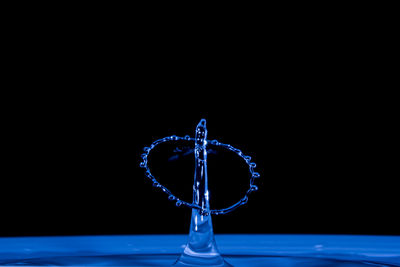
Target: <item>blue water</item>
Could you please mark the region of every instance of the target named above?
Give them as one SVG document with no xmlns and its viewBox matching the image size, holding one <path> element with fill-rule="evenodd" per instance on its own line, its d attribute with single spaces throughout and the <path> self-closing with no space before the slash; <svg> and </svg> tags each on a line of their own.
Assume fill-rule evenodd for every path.
<svg viewBox="0 0 400 267">
<path fill-rule="evenodd" d="M 257 164 L 251 161 L 251 157 L 244 154 L 241 150 L 236 148 L 229 144 L 222 143 L 217 140 L 207 140 L 208 131 L 206 125 L 206 120 L 202 119 L 198 124 L 195 131 L 195 138 L 192 138 L 188 135 L 181 137 L 174 135 L 155 140 L 151 145 L 143 148 L 144 153 L 141 156 L 142 160 L 139 165 L 145 172 L 145 176 L 153 183 L 153 187 L 165 193 L 170 201 L 174 201 L 177 206 L 183 206 L 200 210 L 201 214 L 205 215 L 209 213 L 215 215 L 222 215 L 233 211 L 238 207 L 246 204 L 250 195 L 254 192 L 258 190 L 258 186 L 254 182 L 260 178 L 260 174 L 255 171 Z M 209 150 L 208 144 L 221 147 L 235 153 L 246 162 L 249 168 L 250 175 L 249 184 L 249 188 L 241 199 L 240 199 L 234 204 L 226 208 L 215 210 L 210 208 L 208 202 L 207 197 L 205 193 L 208 192 L 207 165 L 207 154 Z M 193 202 L 191 203 L 182 200 L 157 180 L 152 173 L 148 164 L 150 152 L 157 146 L 160 144 L 171 141 L 195 141 L 194 147 L 187 151 L 194 152 L 195 163 L 194 169 L 195 177 L 193 186 L 197 188 L 193 193 Z M 179 155 L 174 155 L 170 160 L 176 159 Z M 178 147 L 173 152 L 182 152 Z"/>
<path fill-rule="evenodd" d="M 211 214 L 218 215 L 225 214 L 233 211 L 238 207 L 246 204 L 251 193 L 257 191 L 258 187 L 253 182 L 260 177 L 259 173 L 255 171 L 256 163 L 251 162 L 251 157 L 243 154 L 241 150 L 237 149 L 230 145 L 221 143 L 216 140 L 209 141 L 207 138 L 208 132 L 205 119 L 201 119 L 196 127 L 195 134 L 195 138 L 190 138 L 190 136 L 180 137 L 174 135 L 156 140 L 149 146 L 143 148 L 142 160 L 139 166 L 145 170 L 145 176 L 153 182 L 153 186 L 160 189 L 168 195 L 168 199 L 175 202 L 176 206 L 184 206 L 192 208 L 192 214 L 188 241 L 183 252 L 175 264 L 177 266 L 223 266 L 227 267 L 232 266 L 220 255 L 214 236 Z M 207 155 L 207 143 L 220 146 L 235 152 L 239 157 L 243 158 L 249 167 L 249 171 L 251 175 L 249 188 L 246 193 L 238 202 L 227 208 L 216 210 L 210 209 L 210 203 L 208 186 Z M 193 202 L 189 203 L 178 198 L 154 177 L 148 165 L 148 159 L 150 151 L 159 144 L 173 140 L 171 141 L 185 140 L 194 140 L 194 156 L 195 160 L 193 188 Z"/>
<path fill-rule="evenodd" d="M 200 207 L 200 210 L 196 209 L 192 209 L 192 213 L 188 241 L 183 252 L 175 264 L 177 266 L 222 266 L 227 267 L 231 266 L 223 258 L 220 254 L 216 244 L 213 231 L 212 218 L 210 211 L 207 168 L 207 135 L 206 120 L 202 119 L 196 127 L 195 136 L 195 146 L 194 151 L 195 161 L 193 191 L 193 204 Z"/>
<path fill-rule="evenodd" d="M 337 266 L 341 267 L 372 266 L 400 266 L 400 236 L 362 236 L 340 235 L 215 235 L 219 250 L 227 262 L 235 266 L 294 266 L 298 267 Z M 59 266 L 171 266 L 182 252 L 188 240 L 187 235 L 127 235 L 125 236 L 82 236 L 60 237 L 26 237 L 0 238 L 0 266 L 44 266 L 48 265 Z"/>
</svg>

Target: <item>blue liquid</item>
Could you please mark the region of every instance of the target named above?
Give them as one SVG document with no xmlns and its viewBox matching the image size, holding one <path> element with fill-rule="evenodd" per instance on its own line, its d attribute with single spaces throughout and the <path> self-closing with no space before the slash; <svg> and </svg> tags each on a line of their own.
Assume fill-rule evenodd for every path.
<svg viewBox="0 0 400 267">
<path fill-rule="evenodd" d="M 201 120 L 196 129 L 196 138 L 192 138 L 188 135 L 181 137 L 174 135 L 155 140 L 150 146 L 143 148 L 144 153 L 141 155 L 142 159 L 139 166 L 145 170 L 145 176 L 153 182 L 153 186 L 167 194 L 170 201 L 175 201 L 176 206 L 180 206 L 191 207 L 189 208 L 200 210 L 202 215 L 206 215 L 210 213 L 213 215 L 219 215 L 231 212 L 240 206 L 245 205 L 247 202 L 250 194 L 258 190 L 258 188 L 255 184 L 256 179 L 260 178 L 260 174 L 255 171 L 256 163 L 251 162 L 251 157 L 244 154 L 241 150 L 234 147 L 229 144 L 225 144 L 215 140 L 206 140 L 207 134 L 206 123 L 205 119 Z M 156 178 L 152 174 L 148 164 L 148 158 L 150 151 L 160 144 L 169 141 L 179 141 L 177 140 L 196 141 L 197 153 L 195 148 L 188 151 L 195 151 L 195 159 L 196 163 L 195 168 L 195 174 L 197 169 L 205 172 L 201 176 L 205 178 L 195 177 L 198 181 L 206 181 L 207 172 L 206 163 L 206 159 L 208 151 L 214 151 L 207 148 L 207 143 L 229 150 L 235 153 L 244 160 L 249 167 L 249 171 L 251 175 L 249 186 L 249 188 L 241 199 L 234 204 L 226 208 L 220 209 L 212 209 L 196 204 L 195 197 L 192 203 L 189 203 L 177 197 L 163 185 L 158 182 Z M 206 182 L 202 182 L 202 186 L 198 186 L 198 193 L 194 192 L 194 195 L 197 194 L 203 195 L 200 191 L 205 192 L 202 188 L 206 188 Z M 177 158 L 176 154 L 168 160 L 173 160 Z M 204 162 L 204 167 L 197 164 L 202 161 Z M 181 152 L 183 151 L 176 147 L 176 152 Z M 200 150 L 205 152 L 203 153 L 199 153 Z M 204 158 L 200 160 L 200 156 Z M 186 151 L 185 154 L 189 154 Z M 197 171 L 199 174 L 201 171 Z"/>
<path fill-rule="evenodd" d="M 400 266 L 400 236 L 359 236 L 337 235 L 216 235 L 215 238 L 219 245 L 220 252 L 229 263 L 235 266 L 313 267 L 322 266 L 355 267 L 360 266 Z M 186 235 L 142 235 L 140 236 L 84 236 L 62 237 L 32 237 L 0 238 L 0 266 L 44 266 L 48 265 L 59 266 L 171 266 L 184 249 L 187 239 Z"/>
<path fill-rule="evenodd" d="M 203 118 L 196 127 L 195 140 L 195 147 L 194 151 L 195 157 L 195 170 L 193 188 L 193 204 L 198 205 L 202 210 L 192 209 L 191 223 L 188 242 L 182 254 L 174 265 L 177 266 L 232 266 L 224 261 L 217 248 L 214 236 L 212 221 L 210 210 L 208 185 L 207 164 L 207 151 L 206 147 L 207 143 L 207 133 L 206 122 Z"/>
</svg>

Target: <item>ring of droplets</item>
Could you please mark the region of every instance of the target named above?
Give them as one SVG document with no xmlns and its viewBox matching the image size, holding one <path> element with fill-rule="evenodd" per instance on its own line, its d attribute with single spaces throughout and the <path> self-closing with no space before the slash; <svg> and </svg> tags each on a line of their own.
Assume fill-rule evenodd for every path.
<svg viewBox="0 0 400 267">
<path fill-rule="evenodd" d="M 260 174 L 254 171 L 257 163 L 251 162 L 251 157 L 243 154 L 241 150 L 235 148 L 229 144 L 225 144 L 220 142 L 216 140 L 207 140 L 207 143 L 225 148 L 234 152 L 244 160 L 249 167 L 250 177 L 250 185 L 244 196 L 239 201 L 232 205 L 227 208 L 214 210 L 206 211 L 199 206 L 193 203 L 189 203 L 185 201 L 178 198 L 164 186 L 158 182 L 156 178 L 152 175 L 150 170 L 148 166 L 148 156 L 151 150 L 158 145 L 165 142 L 172 141 L 184 140 L 189 141 L 195 141 L 195 139 L 187 135 L 183 137 L 174 135 L 172 136 L 166 137 L 159 139 L 155 141 L 148 147 L 144 147 L 144 152 L 141 156 L 142 160 L 140 163 L 140 167 L 145 169 L 145 175 L 152 181 L 155 188 L 160 188 L 163 192 L 167 194 L 169 200 L 174 201 L 176 206 L 185 206 L 196 209 L 200 210 L 202 214 L 207 215 L 210 213 L 216 215 L 225 214 L 232 211 L 248 202 L 248 196 L 253 192 L 258 190 L 258 187 L 254 183 L 255 179 L 259 178 Z"/>
</svg>

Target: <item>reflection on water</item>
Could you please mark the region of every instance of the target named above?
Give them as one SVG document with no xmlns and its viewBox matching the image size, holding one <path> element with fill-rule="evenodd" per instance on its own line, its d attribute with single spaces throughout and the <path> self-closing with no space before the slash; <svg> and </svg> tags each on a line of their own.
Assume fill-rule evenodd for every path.
<svg viewBox="0 0 400 267">
<path fill-rule="evenodd" d="M 255 235 L 241 234 L 233 235 L 215 235 L 216 240 L 220 246 L 220 250 L 226 261 L 235 266 L 310 267 L 346 267 L 369 266 L 395 266 L 400 267 L 400 236 L 362 236 L 340 235 L 271 235 L 259 234 Z M 0 238 L 0 266 L 141 266 L 171 266 L 178 258 L 184 249 L 187 241 L 187 235 L 123 235 L 119 236 L 75 236 L 53 237 L 22 237 Z"/>
<path fill-rule="evenodd" d="M 0 262 L 0 266 L 170 266 L 175 262 L 179 255 L 175 254 L 135 254 L 133 255 L 116 255 L 94 256 L 75 255 L 71 256 L 61 256 L 45 257 L 35 258 L 33 254 L 30 259 L 14 259 L 6 260 L 3 258 Z M 341 267 L 384 266 L 400 266 L 400 264 L 374 262 L 370 261 L 364 261 L 357 259 L 352 259 L 348 257 L 345 259 L 323 258 L 315 255 L 312 257 L 269 256 L 224 255 L 225 259 L 235 266 L 262 266 L 266 267 L 270 266 L 279 267 Z"/>
</svg>

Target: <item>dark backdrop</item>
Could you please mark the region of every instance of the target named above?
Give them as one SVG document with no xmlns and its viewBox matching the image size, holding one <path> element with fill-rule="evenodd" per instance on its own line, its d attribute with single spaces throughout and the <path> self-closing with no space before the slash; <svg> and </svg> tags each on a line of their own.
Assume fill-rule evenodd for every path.
<svg viewBox="0 0 400 267">
<path fill-rule="evenodd" d="M 125 31 L 117 27 L 97 27 L 69 32 L 61 25 L 52 31 L 47 22 L 33 29 L 28 23 L 22 27 L 24 40 L 15 44 L 13 57 L 7 68 L 8 83 L 4 82 L 2 133 L 2 166 L 0 202 L 1 211 L 0 232 L 1 236 L 44 235 L 188 233 L 190 210 L 175 206 L 160 192 L 154 191 L 139 165 L 142 148 L 156 139 L 174 134 L 193 136 L 195 127 L 201 118 L 207 118 L 209 138 L 231 144 L 253 157 L 261 176 L 258 182 L 259 191 L 252 195 L 247 205 L 228 215 L 213 217 L 215 233 L 291 233 L 400 234 L 397 196 L 398 162 L 393 155 L 399 153 L 394 148 L 396 119 L 393 115 L 398 103 L 393 103 L 393 96 L 383 90 L 390 87 L 374 56 L 359 36 L 361 29 L 335 32 L 329 25 L 319 28 L 316 22 L 300 28 L 297 21 L 284 27 L 282 20 L 273 20 L 267 28 L 231 26 L 215 33 L 182 29 L 179 22 L 172 29 L 158 24 L 149 31 L 139 27 Z M 209 174 L 212 205 L 219 208 L 231 204 L 240 198 L 248 183 L 247 167 L 234 155 L 215 149 L 209 154 Z M 193 154 L 183 155 L 189 149 L 188 144 L 179 144 L 179 159 L 170 160 L 176 150 L 174 146 L 159 147 L 151 161 L 153 172 L 178 195 L 190 200 L 193 171 Z"/>
<path fill-rule="evenodd" d="M 362 103 L 362 95 L 344 95 L 293 93 L 271 93 L 263 89 L 255 93 L 241 87 L 219 95 L 217 90 L 203 94 L 200 88 L 197 94 L 190 88 L 183 99 L 172 88 L 164 92 L 168 97 L 151 101 L 152 97 L 162 91 L 154 90 L 143 96 L 136 92 L 126 95 L 94 92 L 90 94 L 54 95 L 44 100 L 36 94 L 26 98 L 23 104 L 12 110 L 11 136 L 3 141 L 9 149 L 5 154 L 5 167 L 2 177 L 2 220 L 1 235 L 129 234 L 186 233 L 189 227 L 190 209 L 174 206 L 161 192 L 157 192 L 146 179 L 139 165 L 142 148 L 156 139 L 174 134 L 181 136 L 188 134 L 193 137 L 195 126 L 202 117 L 208 120 L 209 139 L 217 139 L 241 149 L 257 163 L 261 177 L 258 181 L 259 191 L 252 195 L 247 205 L 227 215 L 214 217 L 214 225 L 216 233 L 314 233 L 399 234 L 399 220 L 396 214 L 396 192 L 393 178 L 394 160 L 387 153 L 383 121 L 374 119 L 374 113 Z M 239 199 L 248 185 L 247 166 L 232 154 L 214 148 L 209 155 L 209 174 L 212 205 L 218 208 L 228 205 Z M 192 144 L 184 143 L 171 145 L 160 145 L 150 159 L 153 173 L 177 195 L 190 201 L 193 176 L 193 154 L 188 150 Z M 181 155 L 175 160 L 171 160 L 172 155 Z"/>
</svg>

